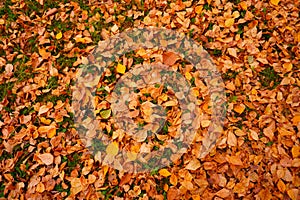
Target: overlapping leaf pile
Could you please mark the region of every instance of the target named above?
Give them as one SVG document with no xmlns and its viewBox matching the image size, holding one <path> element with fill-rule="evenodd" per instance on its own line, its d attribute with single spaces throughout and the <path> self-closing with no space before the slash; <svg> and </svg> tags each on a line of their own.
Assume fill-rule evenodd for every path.
<svg viewBox="0 0 300 200">
<path fill-rule="evenodd" d="M 105 2 L 78 0 L 71 1 L 29 0 L 6 0 L 0 2 L 0 170 L 0 198 L 7 199 L 75 199 L 195 199 L 299 199 L 300 135 L 300 50 L 299 1 L 283 1 L 275 0 L 254 2 L 249 0 L 217 1 L 167 1 L 137 0 L 111 1 Z M 206 158 L 199 159 L 195 156 L 199 150 L 196 144 L 180 159 L 169 167 L 135 175 L 116 170 L 104 165 L 86 149 L 73 126 L 71 102 L 71 89 L 77 68 L 88 61 L 88 56 L 94 49 L 100 40 L 104 40 L 128 28 L 149 26 L 164 27 L 185 33 L 207 49 L 220 72 L 225 83 L 228 107 L 224 130 L 215 147 Z M 142 63 L 160 61 L 182 71 L 186 79 L 195 87 L 193 91 L 203 112 L 210 113 L 209 102 L 205 101 L 208 92 L 206 86 L 199 80 L 195 80 L 195 75 L 190 66 L 172 54 L 154 49 L 130 52 L 122 57 L 106 77 L 108 84 L 98 88 L 99 98 L 110 91 L 109 84 L 114 82 L 132 66 Z M 142 90 L 140 94 L 144 100 L 152 100 L 156 94 L 155 87 Z M 107 105 L 99 105 L 99 113 L 102 118 L 110 117 Z M 200 123 L 203 128 L 209 126 L 210 121 L 208 117 Z M 164 129 L 167 135 L 172 129 L 172 125 Z M 157 98 L 165 98 L 169 99 L 160 91 Z M 101 150 L 101 145 L 95 142 L 94 148 Z M 110 129 L 107 134 L 117 135 Z"/>
</svg>

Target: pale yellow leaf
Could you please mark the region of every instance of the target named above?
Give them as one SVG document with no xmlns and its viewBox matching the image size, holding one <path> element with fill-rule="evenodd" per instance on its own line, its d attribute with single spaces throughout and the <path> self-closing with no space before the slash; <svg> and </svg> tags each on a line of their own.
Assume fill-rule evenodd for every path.
<svg viewBox="0 0 300 200">
<path fill-rule="evenodd" d="M 106 149 L 106 153 L 109 155 L 110 155 L 114 156 L 118 154 L 119 149 L 118 144 L 117 142 L 113 142 L 109 144 Z"/>
<path fill-rule="evenodd" d="M 201 165 L 199 160 L 198 159 L 194 159 L 192 160 L 191 160 L 185 168 L 189 170 L 194 170 L 198 169 Z"/>
<path fill-rule="evenodd" d="M 230 55 L 236 58 L 237 57 L 237 53 L 235 48 L 229 48 L 227 49 L 229 54 Z"/>
<path fill-rule="evenodd" d="M 53 155 L 49 153 L 46 153 L 38 155 L 38 157 L 43 163 L 47 165 L 51 165 L 53 163 L 54 159 Z"/>
</svg>

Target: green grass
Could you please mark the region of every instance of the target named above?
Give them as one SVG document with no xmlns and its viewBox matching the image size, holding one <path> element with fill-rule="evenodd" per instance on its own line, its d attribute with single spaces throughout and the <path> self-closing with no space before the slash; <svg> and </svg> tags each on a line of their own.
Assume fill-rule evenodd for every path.
<svg viewBox="0 0 300 200">
<path fill-rule="evenodd" d="M 274 70 L 272 67 L 268 67 L 259 73 L 259 80 L 263 87 L 265 87 L 269 89 L 273 89 L 277 87 L 280 83 L 282 79 Z"/>
<path fill-rule="evenodd" d="M 7 83 L 0 84 L 0 92 L 1 90 L 0 95 L 0 103 L 4 98 L 4 97 L 8 95 L 11 91 L 14 85 L 12 82 L 5 82 Z"/>
</svg>

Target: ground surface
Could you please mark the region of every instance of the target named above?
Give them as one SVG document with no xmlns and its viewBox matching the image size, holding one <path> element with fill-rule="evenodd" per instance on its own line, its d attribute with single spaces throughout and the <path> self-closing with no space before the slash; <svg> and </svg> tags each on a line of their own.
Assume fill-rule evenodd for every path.
<svg viewBox="0 0 300 200">
<path fill-rule="evenodd" d="M 300 171 L 300 63 L 300 25 L 299 20 L 300 6 L 299 1 L 285 0 L 255 1 L 256 0 L 178 1 L 127 0 L 102 2 L 90 0 L 59 1 L 55 0 L 2 0 L 0 4 L 0 167 L 0 199 L 161 199 L 300 199 Z M 152 169 L 149 173 L 135 174 L 124 173 L 100 163 L 101 159 L 90 154 L 81 141 L 73 126 L 71 103 L 72 97 L 71 88 L 77 68 L 86 61 L 98 42 L 129 28 L 146 27 L 150 26 L 163 27 L 184 33 L 206 49 L 221 74 L 226 87 L 227 109 L 224 129 L 211 153 L 201 160 L 197 158 L 197 142 L 183 156 L 169 167 L 162 169 Z M 197 79 L 192 67 L 175 55 L 154 48 L 146 51 L 142 50 L 128 53 L 112 64 L 111 70 L 97 91 L 100 103 L 107 94 L 107 88 L 113 89 L 115 81 L 132 67 L 140 63 L 161 62 L 181 72 L 189 80 L 203 113 L 210 114 L 205 85 Z M 142 117 L 133 114 L 141 127 L 147 118 L 147 105 L 142 102 L 147 101 L 175 104 L 167 112 L 169 119 L 173 119 L 179 111 L 170 92 L 158 85 L 137 92 L 140 98 L 136 105 L 140 105 Z M 163 127 L 161 139 L 149 138 L 154 150 L 163 144 L 164 137 L 172 137 L 175 121 L 170 121 Z M 114 139 L 116 146 L 111 146 L 111 152 L 125 145 L 127 141 L 114 134 L 116 130 L 107 125 L 105 133 Z M 104 120 L 110 117 L 109 105 L 99 103 L 98 116 Z M 210 122 L 208 117 L 201 125 L 201 129 L 205 130 Z M 141 148 L 140 143 L 130 144 L 130 148 Z M 97 144 L 92 144 L 93 149 L 102 149 Z"/>
</svg>

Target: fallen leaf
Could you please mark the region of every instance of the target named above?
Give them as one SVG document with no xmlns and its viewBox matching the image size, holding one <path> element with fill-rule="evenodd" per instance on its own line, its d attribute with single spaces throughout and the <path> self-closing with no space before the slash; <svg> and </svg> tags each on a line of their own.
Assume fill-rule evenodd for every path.
<svg viewBox="0 0 300 200">
<path fill-rule="evenodd" d="M 229 54 L 230 55 L 234 57 L 237 58 L 237 53 L 235 48 L 229 48 L 227 49 Z"/>
<path fill-rule="evenodd" d="M 39 54 L 41 55 L 42 59 L 47 60 L 51 55 L 51 53 L 46 51 L 46 49 L 42 48 L 41 50 L 39 47 Z"/>
<path fill-rule="evenodd" d="M 227 144 L 231 146 L 237 146 L 237 139 L 235 135 L 232 131 L 229 131 L 227 137 Z"/>
<path fill-rule="evenodd" d="M 56 36 L 57 41 L 58 40 L 61 39 L 63 35 L 62 32 L 59 32 Z"/>
<path fill-rule="evenodd" d="M 240 114 L 242 114 L 244 111 L 246 107 L 244 104 L 238 104 L 234 106 L 234 111 Z"/>
<path fill-rule="evenodd" d="M 167 177 L 171 175 L 171 173 L 166 169 L 161 169 L 160 171 L 159 169 L 159 174 L 162 176 Z"/>
<path fill-rule="evenodd" d="M 243 165 L 243 163 L 239 157 L 237 156 L 226 156 L 226 160 L 231 164 L 235 165 L 239 165 L 239 166 Z"/>
<path fill-rule="evenodd" d="M 228 18 L 230 19 L 226 19 L 225 23 L 225 27 L 231 27 L 234 23 L 234 18 Z"/>
<path fill-rule="evenodd" d="M 229 190 L 225 188 L 222 189 L 215 193 L 215 195 L 219 197 L 224 198 L 228 197 L 231 193 L 230 190 Z"/>
<path fill-rule="evenodd" d="M 297 189 L 291 189 L 287 191 L 288 196 L 293 200 L 299 200 L 300 194 L 299 195 L 299 190 Z"/>
<path fill-rule="evenodd" d="M 106 153 L 109 155 L 113 156 L 117 155 L 119 150 L 118 143 L 116 142 L 112 142 L 107 146 L 106 151 Z"/>
<path fill-rule="evenodd" d="M 290 72 L 292 70 L 293 66 L 293 64 L 291 63 L 284 63 L 283 65 L 283 69 L 284 68 L 286 72 Z"/>
<path fill-rule="evenodd" d="M 201 122 L 200 122 L 202 127 L 205 128 L 209 126 L 211 122 L 210 120 L 201 120 Z"/>
<path fill-rule="evenodd" d="M 57 128 L 53 127 L 47 132 L 47 137 L 49 138 L 53 138 L 56 134 L 56 129 Z"/>
<path fill-rule="evenodd" d="M 163 63 L 166 65 L 171 66 L 175 64 L 178 59 L 179 61 L 179 56 L 176 54 L 172 52 L 165 52 L 163 55 Z"/>
<path fill-rule="evenodd" d="M 175 186 L 177 185 L 178 181 L 178 179 L 176 175 L 174 174 L 173 173 L 170 177 L 170 183 Z"/>
<path fill-rule="evenodd" d="M 126 70 L 126 67 L 123 65 L 119 63 L 118 64 L 116 70 L 118 73 L 124 74 Z"/>
<path fill-rule="evenodd" d="M 295 158 L 299 157 L 300 153 L 300 146 L 293 146 L 291 151 L 292 153 L 293 158 Z"/>
<path fill-rule="evenodd" d="M 185 168 L 188 170 L 195 170 L 199 168 L 200 168 L 201 165 L 199 160 L 198 159 L 194 159 L 190 161 Z"/>
<path fill-rule="evenodd" d="M 44 164 L 49 165 L 53 164 L 54 158 L 52 154 L 50 153 L 46 153 L 42 154 L 39 154 L 38 156 L 39 160 L 40 158 L 41 160 Z"/>
<path fill-rule="evenodd" d="M 297 125 L 300 121 L 300 115 L 295 115 L 292 120 L 293 121 L 293 125 Z"/>
<path fill-rule="evenodd" d="M 270 0 L 270 3 L 276 6 L 279 4 L 280 0 Z"/>
<path fill-rule="evenodd" d="M 108 119 L 110 117 L 111 113 L 111 109 L 107 109 L 109 110 L 104 110 L 100 111 L 100 116 L 104 119 Z"/>
<path fill-rule="evenodd" d="M 285 192 L 286 188 L 286 187 L 284 183 L 280 178 L 277 184 L 277 186 L 280 192 Z"/>
<path fill-rule="evenodd" d="M 41 182 L 39 182 L 36 188 L 36 191 L 40 193 L 43 193 L 45 191 L 45 187 L 43 183 Z"/>
</svg>

